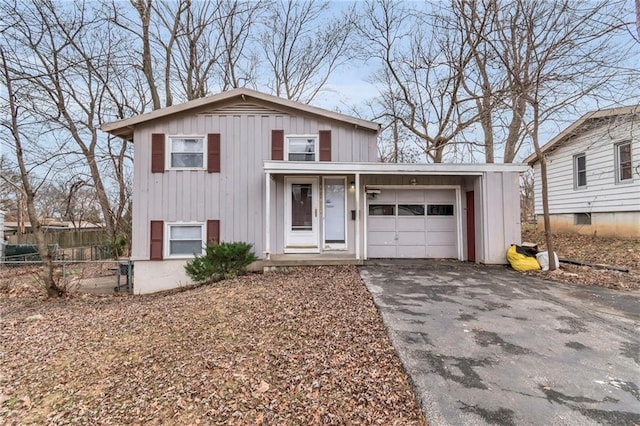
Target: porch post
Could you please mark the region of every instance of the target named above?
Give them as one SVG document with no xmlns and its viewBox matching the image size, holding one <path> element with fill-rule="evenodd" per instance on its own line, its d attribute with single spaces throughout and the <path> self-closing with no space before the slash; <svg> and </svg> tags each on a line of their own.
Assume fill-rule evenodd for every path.
<svg viewBox="0 0 640 426">
<path fill-rule="evenodd" d="M 271 197 L 271 174 L 268 172 L 266 172 L 265 177 L 265 235 L 264 254 L 266 260 L 270 260 L 270 217 L 271 207 L 270 203 Z"/>
<path fill-rule="evenodd" d="M 355 177 L 355 208 L 356 212 L 355 223 L 355 240 L 356 244 L 355 249 L 355 255 L 357 260 L 361 259 L 360 251 L 361 247 L 360 226 L 360 174 L 356 172 Z"/>
</svg>

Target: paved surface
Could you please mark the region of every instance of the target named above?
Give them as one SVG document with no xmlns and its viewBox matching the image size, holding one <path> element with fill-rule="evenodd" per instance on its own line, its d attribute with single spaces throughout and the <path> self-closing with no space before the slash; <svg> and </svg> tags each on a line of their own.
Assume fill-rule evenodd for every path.
<svg viewBox="0 0 640 426">
<path fill-rule="evenodd" d="M 527 277 L 501 266 L 479 266 L 457 262 L 393 262 L 362 266 L 361 275 L 373 296 L 401 360 L 412 379 L 419 399 L 430 425 L 520 425 L 531 424 L 582 425 L 600 424 L 629 425 L 640 424 L 640 293 L 570 286 Z"/>
</svg>

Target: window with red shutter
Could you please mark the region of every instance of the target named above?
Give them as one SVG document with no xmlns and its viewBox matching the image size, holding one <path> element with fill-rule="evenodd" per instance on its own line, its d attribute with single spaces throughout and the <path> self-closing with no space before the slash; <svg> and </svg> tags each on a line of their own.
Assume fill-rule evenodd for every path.
<svg viewBox="0 0 640 426">
<path fill-rule="evenodd" d="M 319 161 L 331 161 L 332 157 L 331 146 L 331 130 L 320 130 L 319 133 Z"/>
<path fill-rule="evenodd" d="M 272 130 L 271 160 L 284 160 L 284 130 Z"/>
<path fill-rule="evenodd" d="M 151 139 L 151 173 L 164 173 L 165 169 L 165 135 L 163 134 L 153 133 Z"/>
<path fill-rule="evenodd" d="M 208 134 L 207 139 L 207 169 L 208 173 L 220 173 L 221 153 L 221 141 L 220 134 Z"/>
<path fill-rule="evenodd" d="M 163 260 L 163 245 L 164 223 L 163 221 L 150 221 L 150 260 Z"/>
</svg>

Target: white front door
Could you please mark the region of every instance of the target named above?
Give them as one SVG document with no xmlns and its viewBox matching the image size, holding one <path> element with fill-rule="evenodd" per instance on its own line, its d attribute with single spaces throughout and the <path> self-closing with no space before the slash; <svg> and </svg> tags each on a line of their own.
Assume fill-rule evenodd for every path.
<svg viewBox="0 0 640 426">
<path fill-rule="evenodd" d="M 318 216 L 318 178 L 303 178 L 291 177 L 285 179 L 285 252 L 319 252 Z"/>
<path fill-rule="evenodd" d="M 346 220 L 346 203 L 345 178 L 324 178 L 324 248 L 329 250 L 342 249 L 346 248 L 346 234 L 345 230 Z"/>
</svg>

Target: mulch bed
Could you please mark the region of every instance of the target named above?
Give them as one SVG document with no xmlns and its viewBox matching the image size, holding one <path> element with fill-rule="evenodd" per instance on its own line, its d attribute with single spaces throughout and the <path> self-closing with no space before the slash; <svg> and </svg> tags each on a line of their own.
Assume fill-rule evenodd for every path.
<svg viewBox="0 0 640 426">
<path fill-rule="evenodd" d="M 354 267 L 315 267 L 261 275 L 251 275 L 182 292 L 147 296 L 115 297 L 76 296 L 60 300 L 43 300 L 28 293 L 0 297 L 0 423 L 6 424 L 336 424 L 369 424 L 426 425 L 408 380 L 391 345 L 377 311 Z"/>
<path fill-rule="evenodd" d="M 533 272 L 549 279 L 579 285 L 593 285 L 622 290 L 640 290 L 640 240 L 629 240 L 565 233 L 553 234 L 555 250 L 559 257 L 578 260 L 596 264 L 606 264 L 630 269 L 628 273 L 585 266 L 578 266 L 561 263 L 560 272 Z M 546 250 L 544 232 L 532 229 L 522 231 L 522 240 L 537 243 L 540 250 Z"/>
</svg>

